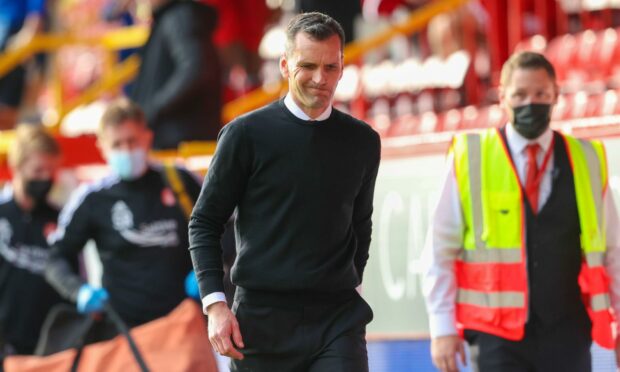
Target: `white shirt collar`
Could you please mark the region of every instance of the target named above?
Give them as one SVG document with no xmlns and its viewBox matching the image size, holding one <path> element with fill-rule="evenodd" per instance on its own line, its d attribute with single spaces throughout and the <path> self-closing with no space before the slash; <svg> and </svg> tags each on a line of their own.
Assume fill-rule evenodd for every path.
<svg viewBox="0 0 620 372">
<path fill-rule="evenodd" d="M 331 103 L 324 112 L 314 119 L 311 119 L 295 102 L 292 97 L 290 93 L 288 93 L 284 99 L 284 103 L 287 109 L 294 115 L 298 118 L 307 121 L 323 121 L 329 118 L 332 112 L 332 108 Z"/>
<path fill-rule="evenodd" d="M 527 139 L 518 133 L 513 126 L 511 122 L 506 125 L 506 135 L 508 144 L 513 154 L 519 154 L 523 153 L 528 145 L 536 143 L 541 146 L 542 152 L 544 154 L 546 154 L 551 144 L 553 137 L 553 132 L 551 128 L 547 128 L 544 133 L 535 139 L 531 140 Z"/>
</svg>

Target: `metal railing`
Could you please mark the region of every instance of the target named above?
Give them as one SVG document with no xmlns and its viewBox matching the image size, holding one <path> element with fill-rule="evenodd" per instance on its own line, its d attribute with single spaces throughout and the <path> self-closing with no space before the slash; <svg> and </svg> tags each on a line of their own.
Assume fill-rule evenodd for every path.
<svg viewBox="0 0 620 372">
<path fill-rule="evenodd" d="M 144 26 L 132 26 L 108 32 L 100 36 L 83 36 L 72 34 L 57 34 L 37 35 L 31 43 L 19 49 L 0 54 L 0 77 L 16 66 L 24 62 L 37 53 L 53 53 L 66 46 L 87 45 L 103 48 L 107 55 L 102 76 L 77 97 L 65 102 L 57 73 L 53 78 L 54 103 L 57 114 L 53 122 L 55 130 L 66 114 L 77 107 L 94 101 L 106 93 L 118 91 L 121 86 L 134 78 L 140 66 L 140 61 L 137 55 L 132 56 L 121 62 L 116 58 L 118 50 L 140 47 L 147 41 L 149 30 Z M 395 37 L 402 35 L 410 35 L 423 29 L 432 17 L 444 12 L 450 11 L 468 2 L 468 0 L 443 0 L 434 2 L 413 12 L 406 20 L 368 38 L 347 44 L 344 51 L 344 64 L 357 63 L 364 54 L 385 44 Z M 223 122 L 227 122 L 242 114 L 266 104 L 278 98 L 287 87 L 286 81 L 282 80 L 274 85 L 257 89 L 226 104 L 222 111 Z M 214 144 L 197 142 L 183 145 L 179 148 L 179 153 L 190 154 L 208 153 L 214 149 Z M 4 153 L 3 142 L 0 137 L 0 153 Z"/>
</svg>

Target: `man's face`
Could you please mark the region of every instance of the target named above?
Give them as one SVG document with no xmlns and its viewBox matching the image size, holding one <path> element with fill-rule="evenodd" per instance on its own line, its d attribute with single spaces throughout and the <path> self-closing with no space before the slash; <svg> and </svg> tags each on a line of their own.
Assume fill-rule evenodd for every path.
<svg viewBox="0 0 620 372">
<path fill-rule="evenodd" d="M 48 153 L 34 152 L 36 153 L 29 154 L 23 163 L 15 171 L 15 175 L 25 181 L 34 180 L 32 181 L 52 180 L 60 164 L 60 158 L 58 155 L 46 154 Z"/>
<path fill-rule="evenodd" d="M 312 40 L 305 32 L 301 32 L 296 35 L 293 49 L 280 58 L 280 69 L 283 77 L 288 79 L 289 89 L 293 99 L 300 108 L 313 119 L 325 111 L 331 103 L 335 91 L 343 71 L 343 58 L 340 39 L 336 34 L 323 41 Z"/>
<path fill-rule="evenodd" d="M 98 138 L 98 144 L 105 159 L 108 159 L 111 153 L 115 151 L 131 151 L 140 149 L 147 153 L 150 149 L 152 140 L 152 133 L 144 124 L 131 121 L 126 121 L 121 124 L 116 126 L 108 126 L 103 129 Z"/>
<path fill-rule="evenodd" d="M 513 121 L 513 112 L 512 108 L 532 104 L 548 104 L 553 105 L 557 102 L 558 90 L 556 83 L 543 68 L 525 68 L 518 68 L 513 71 L 507 84 L 500 88 L 500 103 L 510 117 L 510 121 Z"/>
</svg>

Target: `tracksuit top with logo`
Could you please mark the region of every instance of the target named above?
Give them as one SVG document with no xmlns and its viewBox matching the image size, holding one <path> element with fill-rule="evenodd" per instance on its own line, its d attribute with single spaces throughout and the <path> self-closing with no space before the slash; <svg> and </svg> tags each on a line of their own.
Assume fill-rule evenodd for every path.
<svg viewBox="0 0 620 372">
<path fill-rule="evenodd" d="M 62 302 L 61 296 L 44 280 L 43 272 L 50 253 L 46 238 L 55 228 L 58 214 L 58 210 L 47 204 L 38 205 L 31 211 L 22 210 L 10 194 L 0 201 L 0 338 L 19 354 L 29 354 L 33 352 L 36 345 L 41 327 L 49 310 L 56 304 Z M 76 259 L 68 266 L 76 268 Z"/>
<path fill-rule="evenodd" d="M 185 298 L 184 278 L 192 268 L 188 248 L 187 221 L 177 203 L 174 193 L 164 180 L 162 169 L 152 167 L 138 180 L 126 181 L 110 176 L 76 191 L 61 213 L 57 231 L 51 236 L 52 254 L 46 275 L 51 283 L 66 297 L 75 301 L 79 287 L 83 282 L 75 272 L 69 272 L 65 265 L 66 260 L 76 257 L 88 240 L 93 238 L 103 265 L 102 286 L 108 290 L 111 304 L 131 327 L 166 315 Z M 195 201 L 200 187 L 196 179 L 186 171 L 180 171 L 179 175 L 191 199 Z"/>
</svg>

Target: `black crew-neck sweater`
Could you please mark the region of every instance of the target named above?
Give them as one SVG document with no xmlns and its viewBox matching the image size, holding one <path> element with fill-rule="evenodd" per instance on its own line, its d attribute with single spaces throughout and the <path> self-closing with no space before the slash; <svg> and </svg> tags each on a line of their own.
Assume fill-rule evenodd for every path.
<svg viewBox="0 0 620 372">
<path fill-rule="evenodd" d="M 367 259 L 372 226 L 371 221 L 374 188 L 380 157 L 380 140 L 378 134 L 365 123 L 335 109 L 325 121 L 305 121 L 294 116 L 280 100 L 236 119 L 223 128 L 219 136 L 218 145 L 190 221 L 190 249 L 202 296 L 223 290 L 220 238 L 226 221 L 237 207 L 237 218 L 235 224 L 237 258 L 232 269 L 232 280 L 235 285 L 248 289 L 282 292 L 291 291 L 328 292 L 354 288 L 360 284 Z"/>
</svg>

